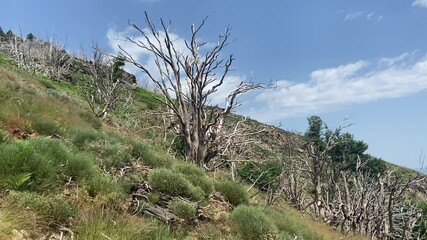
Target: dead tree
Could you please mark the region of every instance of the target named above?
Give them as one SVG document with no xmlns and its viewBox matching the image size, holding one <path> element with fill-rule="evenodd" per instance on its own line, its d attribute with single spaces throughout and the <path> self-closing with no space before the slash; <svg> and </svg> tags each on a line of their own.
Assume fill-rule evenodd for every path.
<svg viewBox="0 0 427 240">
<path fill-rule="evenodd" d="M 329 153 L 334 146 L 338 143 L 336 139 L 339 134 L 342 128 L 340 127 L 326 135 L 326 138 L 322 146 L 316 145 L 316 143 L 311 141 L 307 142 L 305 146 L 304 155 L 300 160 L 303 164 L 303 168 L 308 174 L 314 189 L 314 196 L 313 200 L 309 205 L 313 204 L 315 209 L 316 215 L 319 217 L 323 217 L 324 213 L 324 208 L 326 204 L 324 197 L 325 184 L 326 172 L 328 172 L 327 168 L 330 162 L 330 157 Z"/>
<path fill-rule="evenodd" d="M 172 128 L 175 134 L 184 139 L 186 159 L 209 169 L 213 169 L 210 165 L 212 159 L 220 154 L 224 149 L 224 128 L 223 128 L 225 117 L 230 114 L 235 107 L 239 105 L 237 101 L 237 96 L 262 86 L 258 84 L 242 82 L 226 97 L 226 104 L 224 108 L 214 107 L 208 107 L 211 97 L 227 79 L 227 75 L 234 59 L 232 55 L 225 59 L 221 59 L 221 53 L 228 44 L 230 33 L 230 28 L 226 28 L 225 32 L 219 35 L 217 43 L 209 50 L 206 42 L 201 42 L 198 35 L 205 23 L 206 18 L 199 26 L 191 26 L 191 40 L 185 41 L 185 51 L 180 51 L 167 25 L 161 19 L 161 30 L 158 30 L 145 12 L 145 22 L 148 28 L 141 28 L 134 24 L 129 25 L 141 35 L 142 40 L 127 37 L 130 42 L 152 54 L 157 70 L 153 72 L 144 65 L 140 63 L 125 49 L 119 46 L 128 61 L 140 69 L 158 88 L 163 98 L 159 99 L 170 110 L 173 124 Z"/>
<path fill-rule="evenodd" d="M 410 201 L 407 191 L 409 187 L 421 181 L 424 181 L 425 177 L 418 175 L 411 176 L 409 179 L 405 179 L 396 172 L 390 171 L 375 177 L 356 169 L 356 172 L 341 172 L 342 178 L 337 189 L 337 196 L 327 207 L 327 211 L 325 219 L 329 224 L 338 228 L 342 231 L 348 234 L 357 233 L 370 236 L 377 239 L 419 239 L 423 238 L 422 233 L 415 231 L 416 224 L 422 215 L 422 211 Z"/>
<path fill-rule="evenodd" d="M 43 74 L 48 77 L 55 80 L 60 80 L 65 78 L 70 68 L 73 61 L 73 57 L 65 51 L 66 44 L 61 44 L 59 41 L 52 37 L 48 43 L 47 48 L 43 50 Z"/>
<path fill-rule="evenodd" d="M 110 110 L 127 104 L 131 101 L 132 97 L 130 84 L 126 82 L 122 79 L 122 68 L 124 64 L 123 60 L 119 58 L 112 59 L 101 51 L 95 43 L 92 49 L 92 55 L 89 61 L 87 61 L 89 64 L 90 77 L 80 81 L 78 83 L 83 93 L 83 95 L 91 110 L 95 115 L 96 117 L 104 119 Z"/>
</svg>

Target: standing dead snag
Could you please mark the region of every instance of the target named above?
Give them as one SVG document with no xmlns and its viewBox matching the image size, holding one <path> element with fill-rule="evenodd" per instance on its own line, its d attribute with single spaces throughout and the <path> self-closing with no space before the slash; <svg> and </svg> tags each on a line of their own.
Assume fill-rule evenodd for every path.
<svg viewBox="0 0 427 240">
<path fill-rule="evenodd" d="M 99 118 L 105 118 L 110 110 L 115 108 L 119 105 L 124 105 L 132 100 L 130 83 L 125 82 L 123 79 L 122 68 L 124 65 L 124 60 L 119 57 L 113 60 L 105 55 L 98 47 L 96 44 L 94 44 L 90 61 L 88 60 L 90 76 L 89 78 L 79 82 L 81 88 L 84 96 L 92 112 Z"/>
<path fill-rule="evenodd" d="M 241 82 L 227 97 L 225 108 L 213 107 L 208 107 L 210 98 L 224 82 L 234 59 L 232 55 L 225 59 L 221 58 L 221 53 L 228 43 L 231 28 L 226 28 L 225 32 L 219 35 L 216 45 L 207 51 L 207 42 L 200 42 L 198 35 L 206 19 L 198 26 L 192 25 L 190 41 L 184 41 L 186 49 L 180 50 L 167 25 L 161 20 L 161 28 L 160 32 L 145 12 L 145 21 L 147 28 L 141 28 L 134 24 L 129 25 L 142 36 L 142 41 L 128 37 L 130 42 L 152 54 L 157 70 L 153 72 L 133 58 L 126 50 L 119 46 L 128 61 L 143 71 L 157 87 L 163 96 L 160 100 L 171 112 L 174 133 L 184 140 L 186 159 L 207 168 L 214 157 L 218 156 L 223 149 L 225 139 L 223 130 L 224 120 L 238 104 L 237 96 L 262 86 L 258 84 Z"/>
</svg>

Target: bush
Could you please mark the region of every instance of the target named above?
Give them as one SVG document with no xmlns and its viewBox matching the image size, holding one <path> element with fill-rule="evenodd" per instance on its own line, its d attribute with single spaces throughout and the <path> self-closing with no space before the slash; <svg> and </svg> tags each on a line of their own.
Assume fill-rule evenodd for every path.
<svg viewBox="0 0 427 240">
<path fill-rule="evenodd" d="M 45 191 L 58 189 L 67 180 L 71 177 L 75 181 L 90 190 L 93 196 L 99 193 L 122 192 L 121 187 L 112 182 L 108 177 L 104 176 L 96 165 L 94 157 L 88 154 L 71 152 L 67 147 L 58 140 L 45 138 L 39 138 L 26 141 L 16 141 L 4 144 L 0 149 L 0 185 L 0 189 L 9 189 L 33 191 Z"/>
<path fill-rule="evenodd" d="M 199 188 L 195 187 L 187 180 L 183 174 L 172 172 L 171 170 L 164 168 L 159 168 L 151 171 L 148 175 L 148 181 L 151 186 L 155 189 L 163 193 L 168 194 L 172 196 L 181 196 L 190 198 L 194 200 L 201 200 L 203 197 L 203 191 Z"/>
<path fill-rule="evenodd" d="M 122 200 L 125 196 L 127 186 L 125 182 L 113 181 L 106 176 L 102 175 L 101 173 L 97 173 L 97 174 L 88 179 L 86 179 L 83 183 L 84 188 L 88 191 L 89 196 L 94 197 L 101 195 L 107 196 L 107 202 L 111 202 L 118 201 Z"/>
<path fill-rule="evenodd" d="M 276 230 L 274 225 L 270 219 L 259 209 L 255 207 L 243 205 L 239 205 L 231 214 L 231 217 L 238 231 L 240 236 L 244 239 L 250 240 L 267 239 L 269 235 L 275 234 Z"/>
<path fill-rule="evenodd" d="M 169 155 L 163 154 L 164 155 L 157 153 L 160 151 L 156 151 L 150 146 L 148 144 L 131 141 L 130 143 L 132 146 L 131 156 L 134 158 L 142 160 L 144 164 L 150 167 L 154 168 L 158 168 L 162 167 L 169 168 L 171 167 L 173 162 Z"/>
<path fill-rule="evenodd" d="M 194 205 L 193 207 L 193 205 L 177 199 L 175 199 L 170 203 L 169 208 L 175 215 L 181 218 L 187 220 L 185 221 L 190 221 L 194 219 L 196 215 L 196 210 Z"/>
<path fill-rule="evenodd" d="M 203 191 L 205 196 L 207 196 L 213 192 L 214 191 L 214 187 L 213 182 L 205 173 L 202 169 L 193 164 L 181 162 L 182 163 L 178 163 L 175 167 L 175 170 L 185 175 L 186 178 L 195 186 L 200 187 Z"/>
<path fill-rule="evenodd" d="M 298 236 L 298 239 L 317 240 L 324 239 L 324 237 L 311 227 L 309 222 L 305 222 L 304 219 L 296 217 L 294 215 L 287 212 L 284 212 L 279 209 L 271 207 L 267 207 L 265 210 L 265 214 L 271 219 L 276 226 L 279 231 L 281 235 L 287 235 Z"/>
<path fill-rule="evenodd" d="M 63 132 L 60 127 L 55 123 L 50 121 L 42 120 L 38 120 L 40 119 L 33 121 L 31 125 L 33 130 L 40 134 L 47 135 L 62 135 L 63 133 Z"/>
<path fill-rule="evenodd" d="M 180 162 L 175 165 L 175 169 L 179 172 L 183 173 L 185 175 L 204 176 L 205 176 L 205 174 L 204 170 L 194 164 L 189 163 L 185 162 Z"/>
<path fill-rule="evenodd" d="M 239 176 L 243 179 L 250 184 L 253 184 L 256 180 L 256 185 L 259 189 L 263 191 L 267 191 L 271 186 L 275 184 L 281 172 L 282 162 L 278 161 L 268 161 L 263 163 L 253 162 L 247 164 L 242 167 L 238 172 Z"/>
<path fill-rule="evenodd" d="M 216 191 L 220 192 L 232 205 L 236 206 L 240 204 L 248 203 L 249 202 L 249 198 L 248 194 L 244 188 L 239 184 L 235 182 L 228 180 L 221 180 L 223 181 L 218 181 L 215 183 L 215 187 Z"/>
<path fill-rule="evenodd" d="M 20 189 L 27 190 L 44 190 L 52 188 L 56 186 L 58 181 L 57 174 L 59 171 L 58 166 L 55 166 L 54 160 L 58 154 L 52 154 L 53 149 L 57 149 L 58 145 L 53 142 L 45 143 L 43 142 L 45 141 L 33 140 L 22 142 L 13 142 L 5 144 L 0 148 L 0 167 L 0 179 L 5 180 L 9 180 L 13 179 L 20 174 L 31 174 L 31 179 L 30 179 L 24 183 L 20 184 Z M 61 147 L 56 151 L 61 152 Z M 45 149 L 48 144 L 49 148 Z M 5 187 L 3 183 L 1 187 Z"/>
<path fill-rule="evenodd" d="M 93 178 L 94 176 L 99 174 L 99 170 L 98 169 L 94 163 L 95 161 L 94 157 L 88 154 L 82 153 L 78 153 L 80 154 L 77 154 L 72 157 L 72 161 L 68 161 L 67 165 L 65 165 L 67 175 L 71 176 L 74 180 L 78 182 L 83 181 L 87 179 Z"/>
<path fill-rule="evenodd" d="M 104 136 L 100 133 L 97 131 L 90 129 L 76 129 L 78 130 L 74 130 L 71 134 L 71 142 L 76 146 L 79 148 L 83 148 L 88 142 L 93 142 L 104 138 Z"/>
<path fill-rule="evenodd" d="M 51 223 L 63 224 L 69 222 L 70 218 L 76 216 L 76 210 L 60 195 L 45 196 L 41 196 L 36 193 L 28 192 L 18 192 L 12 191 L 6 198 L 6 205 L 9 205 L 15 207 L 15 209 L 28 209 L 35 212 L 45 220 Z"/>
</svg>

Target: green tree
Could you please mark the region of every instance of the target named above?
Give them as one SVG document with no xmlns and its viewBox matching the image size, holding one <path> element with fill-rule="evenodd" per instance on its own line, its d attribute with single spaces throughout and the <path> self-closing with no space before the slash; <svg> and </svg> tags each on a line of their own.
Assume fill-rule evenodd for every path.
<svg viewBox="0 0 427 240">
<path fill-rule="evenodd" d="M 26 40 L 33 41 L 35 38 L 35 36 L 31 33 L 30 33 L 26 36 Z"/>
<path fill-rule="evenodd" d="M 2 39 L 3 38 L 7 37 L 6 36 L 6 35 L 1 27 L 0 28 L 0 42 Z"/>
<path fill-rule="evenodd" d="M 6 34 L 6 37 L 9 38 L 13 38 L 15 36 L 13 32 L 11 31 L 13 30 L 8 30 Z"/>
</svg>

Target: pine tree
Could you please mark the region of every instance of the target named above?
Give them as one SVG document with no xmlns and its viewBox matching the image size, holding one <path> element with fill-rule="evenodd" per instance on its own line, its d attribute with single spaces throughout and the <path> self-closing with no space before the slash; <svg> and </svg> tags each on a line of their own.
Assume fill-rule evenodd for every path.
<svg viewBox="0 0 427 240">
<path fill-rule="evenodd" d="M 5 38 L 6 36 L 6 35 L 1 27 L 0 28 L 0 38 Z"/>
<path fill-rule="evenodd" d="M 29 33 L 26 38 L 26 40 L 33 41 L 35 38 L 35 36 L 31 33 Z"/>
</svg>

